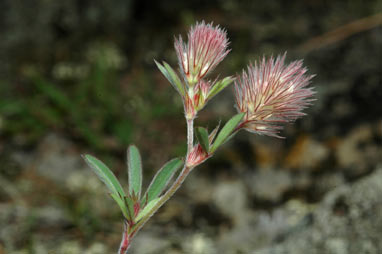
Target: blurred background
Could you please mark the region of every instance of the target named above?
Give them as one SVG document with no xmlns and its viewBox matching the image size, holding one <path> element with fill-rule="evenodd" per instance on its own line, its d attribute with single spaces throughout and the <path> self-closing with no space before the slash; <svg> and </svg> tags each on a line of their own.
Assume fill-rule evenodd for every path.
<svg viewBox="0 0 382 254">
<path fill-rule="evenodd" d="M 127 146 L 133 142 L 139 147 L 143 157 L 146 187 L 158 168 L 171 158 L 184 155 L 186 131 L 180 98 L 157 69 L 152 59 L 164 60 L 175 68 L 177 63 L 172 40 L 180 34 L 185 38 L 189 27 L 199 21 L 213 22 L 227 29 L 232 51 L 210 77 L 233 75 L 261 57 L 287 53 L 287 62 L 303 58 L 310 74 L 318 75 L 313 79 L 317 101 L 306 111 L 308 115 L 282 130 L 283 139 L 256 136 L 242 132 L 218 151 L 216 155 L 192 173 L 178 193 L 156 214 L 135 239 L 131 250 L 132 254 L 179 253 L 205 254 L 274 253 L 358 253 L 382 253 L 382 85 L 382 2 L 377 0 L 331 1 L 327 0 L 259 1 L 212 0 L 208 1 L 178 1 L 120 0 L 108 1 L 0 0 L 0 254 L 87 253 L 116 253 L 123 226 L 120 212 L 96 177 L 80 158 L 83 153 L 93 154 L 110 166 L 123 184 L 127 183 L 125 156 Z M 230 86 L 211 101 L 195 122 L 197 126 L 208 126 L 210 130 L 220 121 L 225 121 L 235 113 L 233 91 Z"/>
</svg>

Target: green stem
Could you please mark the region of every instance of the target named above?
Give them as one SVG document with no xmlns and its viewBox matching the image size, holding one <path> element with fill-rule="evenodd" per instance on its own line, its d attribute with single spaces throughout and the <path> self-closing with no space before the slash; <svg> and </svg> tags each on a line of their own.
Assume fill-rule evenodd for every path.
<svg viewBox="0 0 382 254">
<path fill-rule="evenodd" d="M 134 225 L 132 230 L 130 234 L 130 240 L 143 226 L 157 210 L 173 196 L 176 191 L 177 191 L 193 168 L 187 166 L 187 160 L 191 151 L 193 148 L 193 123 L 194 119 L 187 119 L 187 152 L 185 161 L 184 166 L 181 172 L 177 178 L 171 186 L 154 207 L 150 211 L 150 212 L 141 219 L 138 223 Z"/>
</svg>

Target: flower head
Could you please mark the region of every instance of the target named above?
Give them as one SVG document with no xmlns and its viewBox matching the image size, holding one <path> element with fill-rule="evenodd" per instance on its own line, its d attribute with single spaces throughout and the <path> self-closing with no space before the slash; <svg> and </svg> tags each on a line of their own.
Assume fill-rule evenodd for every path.
<svg viewBox="0 0 382 254">
<path fill-rule="evenodd" d="M 284 65 L 286 53 L 282 56 L 278 56 L 275 60 L 272 56 L 268 61 L 264 57 L 259 63 L 249 64 L 247 72 L 243 71 L 242 75 L 236 78 L 235 85 L 236 105 L 239 112 L 246 112 L 241 127 L 255 133 L 279 137 L 278 132 L 282 128 L 281 123 L 293 121 L 305 114 L 301 111 L 311 103 L 314 92 L 311 87 L 308 86 L 313 75 L 305 75 L 307 69 L 302 66 L 302 61 L 294 61 L 288 65 Z"/>
<path fill-rule="evenodd" d="M 207 73 L 215 68 L 218 63 L 220 63 L 229 52 L 228 45 L 229 44 L 226 32 L 218 26 L 214 27 L 212 23 L 206 25 L 203 21 L 193 26 L 188 34 L 188 44 L 183 43 L 182 37 L 179 35 L 179 39 L 175 39 L 174 45 L 176 50 L 180 67 L 186 78 L 189 85 L 193 86 L 199 82 Z"/>
</svg>

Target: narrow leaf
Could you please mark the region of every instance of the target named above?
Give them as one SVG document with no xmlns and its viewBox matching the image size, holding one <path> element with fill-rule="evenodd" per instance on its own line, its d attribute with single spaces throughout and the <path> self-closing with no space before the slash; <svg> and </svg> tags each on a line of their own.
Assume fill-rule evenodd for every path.
<svg viewBox="0 0 382 254">
<path fill-rule="evenodd" d="M 158 68 L 166 78 L 174 87 L 174 88 L 178 89 L 177 88 L 170 75 L 164 66 L 159 63 L 155 60 L 154 61 Z"/>
<path fill-rule="evenodd" d="M 211 153 L 213 153 L 219 146 L 223 144 L 232 133 L 242 119 L 244 117 L 245 113 L 239 113 L 231 118 L 225 125 L 221 130 L 216 138 L 215 142 L 214 143 L 211 148 Z"/>
<path fill-rule="evenodd" d="M 155 60 L 154 61 L 158 68 L 166 78 L 179 93 L 183 96 L 185 95 L 184 89 L 182 83 L 177 75 L 173 69 L 165 62 L 163 62 L 164 64 L 164 66 L 159 63 Z"/>
<path fill-rule="evenodd" d="M 168 72 L 172 79 L 178 89 L 178 90 L 183 97 L 185 94 L 184 87 L 181 81 L 176 73 L 171 67 L 170 65 L 163 61 L 164 66 Z"/>
<path fill-rule="evenodd" d="M 142 218 L 148 214 L 153 207 L 157 204 L 160 199 L 159 197 L 157 198 L 156 198 L 150 201 L 144 208 L 141 212 L 139 212 L 137 216 L 134 220 L 135 223 L 142 219 Z"/>
<path fill-rule="evenodd" d="M 130 197 L 126 196 L 124 198 L 126 208 L 127 206 L 128 216 L 129 214 L 128 218 L 131 220 L 134 220 L 135 215 L 135 211 L 134 206 L 135 203 Z"/>
<path fill-rule="evenodd" d="M 206 129 L 202 127 L 198 127 L 196 128 L 195 129 L 195 133 L 200 145 L 202 146 L 203 150 L 207 153 L 209 153 L 209 142 L 208 133 L 207 129 Z"/>
<path fill-rule="evenodd" d="M 121 197 L 122 197 L 126 196 L 119 182 L 115 176 L 109 168 L 103 163 L 101 161 L 90 155 L 84 155 L 82 156 L 86 162 L 97 175 L 101 181 L 103 181 L 110 191 L 113 195 L 113 193 Z"/>
<path fill-rule="evenodd" d="M 231 77 L 227 77 L 222 80 L 219 80 L 212 88 L 209 92 L 207 96 L 208 101 L 209 100 L 221 91 L 226 87 L 233 82 L 234 79 Z"/>
<path fill-rule="evenodd" d="M 146 203 L 146 197 L 147 199 L 147 203 L 148 203 L 155 199 L 155 198 L 159 196 L 166 187 L 168 183 L 171 179 L 176 171 L 182 166 L 183 162 L 183 161 L 178 158 L 176 158 L 168 162 L 157 172 L 149 186 L 146 194 L 143 198 L 141 204 L 142 204 Z"/>
<path fill-rule="evenodd" d="M 128 170 L 129 193 L 132 197 L 134 195 L 139 198 L 140 196 L 142 184 L 142 164 L 141 157 L 139 151 L 137 147 L 133 145 L 132 145 L 130 146 L 129 146 L 127 154 Z"/>
<path fill-rule="evenodd" d="M 114 193 L 110 193 L 111 196 L 116 202 L 120 208 L 125 218 L 128 219 L 130 218 L 128 211 L 128 209 L 125 203 L 119 196 Z"/>
</svg>

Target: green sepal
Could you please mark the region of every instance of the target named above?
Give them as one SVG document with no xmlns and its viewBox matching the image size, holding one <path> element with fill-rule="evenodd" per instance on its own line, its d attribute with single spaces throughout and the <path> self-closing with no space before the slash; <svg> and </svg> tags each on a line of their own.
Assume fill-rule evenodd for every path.
<svg viewBox="0 0 382 254">
<path fill-rule="evenodd" d="M 143 209 L 143 210 L 140 211 L 137 216 L 134 220 L 135 224 L 136 223 L 149 213 L 152 208 L 157 204 L 160 199 L 160 197 L 158 197 L 154 199 L 149 202 L 148 203 Z"/>
<path fill-rule="evenodd" d="M 209 138 L 207 129 L 206 129 L 202 127 L 199 127 L 195 128 L 195 133 L 200 145 L 201 145 L 204 151 L 208 154 L 209 152 Z"/>
<path fill-rule="evenodd" d="M 224 126 L 219 133 L 217 137 L 210 150 L 212 154 L 220 145 L 221 145 L 229 139 L 232 135 L 234 130 L 238 125 L 243 118 L 245 114 L 246 113 L 239 113 L 231 118 Z"/>
<path fill-rule="evenodd" d="M 96 158 L 90 155 L 82 155 L 82 156 L 86 162 L 96 174 L 102 182 L 104 182 L 107 187 L 111 193 L 121 197 L 125 197 L 125 194 L 122 187 L 117 179 L 111 170 L 102 162 Z"/>
<path fill-rule="evenodd" d="M 129 191 L 130 196 L 135 196 L 139 199 L 140 198 L 142 183 L 142 162 L 141 157 L 139 151 L 137 147 L 133 145 L 130 145 L 127 152 L 128 175 Z"/>
<path fill-rule="evenodd" d="M 185 92 L 184 87 L 181 81 L 176 73 L 171 67 L 170 65 L 163 61 L 163 65 L 162 65 L 155 60 L 154 61 L 158 68 L 167 79 L 179 93 L 183 96 L 185 96 Z"/>
<path fill-rule="evenodd" d="M 218 81 L 212 88 L 209 92 L 207 96 L 207 100 L 209 100 L 221 91 L 226 87 L 231 84 L 234 80 L 235 79 L 229 76 L 230 77 L 226 77 L 223 79 Z"/>
<path fill-rule="evenodd" d="M 144 195 L 141 201 L 142 206 L 146 204 L 147 203 L 149 203 L 160 195 L 166 187 L 169 182 L 177 170 L 182 166 L 183 162 L 180 158 L 175 158 L 166 163 L 156 174 L 154 177 L 147 190 L 146 195 Z"/>
</svg>

